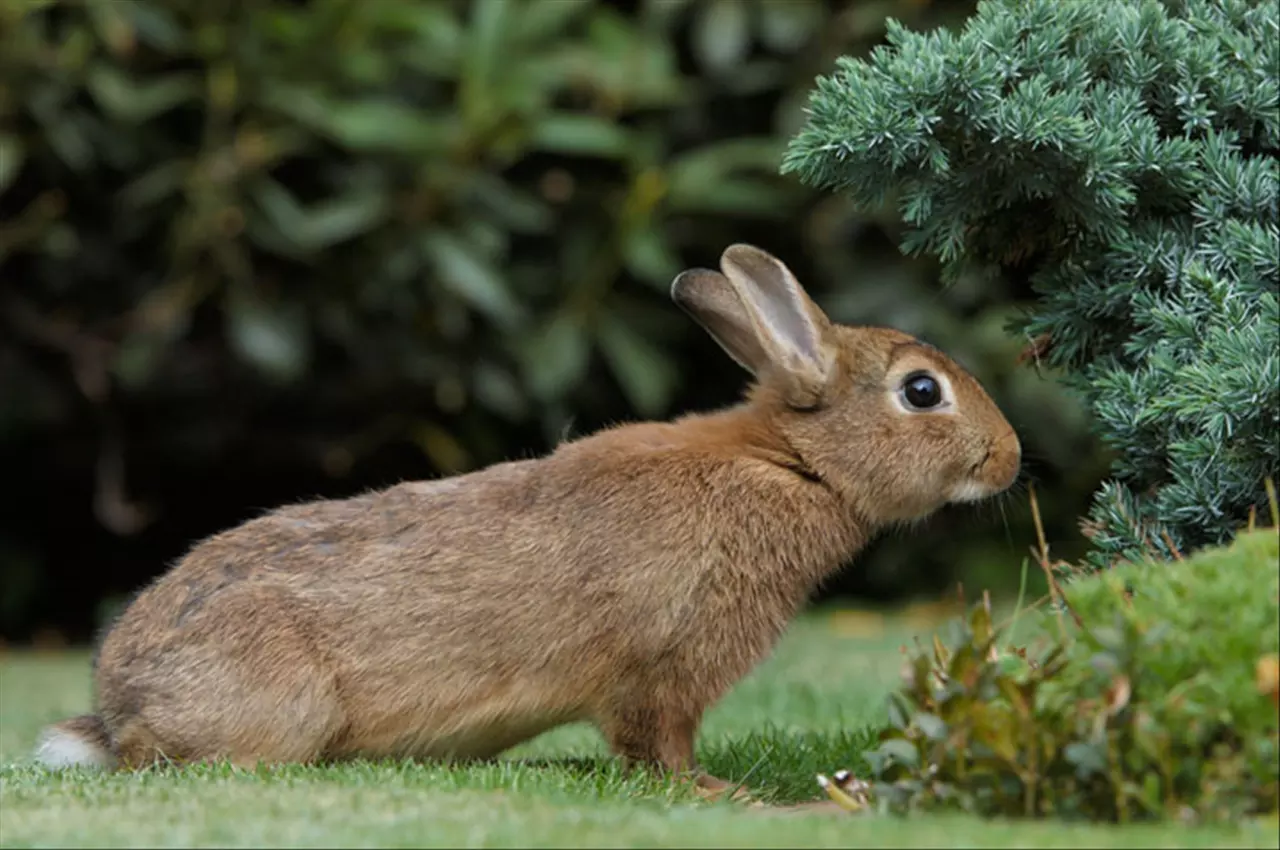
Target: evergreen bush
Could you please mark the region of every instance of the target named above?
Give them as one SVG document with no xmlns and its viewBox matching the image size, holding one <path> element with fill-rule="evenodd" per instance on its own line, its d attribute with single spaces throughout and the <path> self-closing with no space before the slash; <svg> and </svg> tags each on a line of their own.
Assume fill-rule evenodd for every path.
<svg viewBox="0 0 1280 850">
<path fill-rule="evenodd" d="M 1227 539 L 1264 500 L 1264 478 L 1280 474 L 1280 233 L 1280 5 L 1270 0 L 992 0 L 983 3 L 961 32 L 913 33 L 894 23 L 885 46 L 865 60 L 842 59 L 835 74 L 817 80 L 805 126 L 790 145 L 783 167 L 809 184 L 847 193 L 863 208 L 893 203 L 907 227 L 903 251 L 939 257 L 950 280 L 965 268 L 1025 276 L 1039 297 L 1037 310 L 1014 323 L 1037 361 L 1060 370 L 1092 411 L 1099 434 L 1115 452 L 1111 479 L 1100 489 L 1084 529 L 1095 545 L 1089 560 L 1099 566 L 1137 557 L 1150 545 L 1167 556 Z"/>
</svg>

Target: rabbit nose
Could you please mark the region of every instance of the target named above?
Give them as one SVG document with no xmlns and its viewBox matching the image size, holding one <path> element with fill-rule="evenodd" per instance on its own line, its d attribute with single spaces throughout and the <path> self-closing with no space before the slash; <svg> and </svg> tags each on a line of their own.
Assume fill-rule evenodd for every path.
<svg viewBox="0 0 1280 850">
<path fill-rule="evenodd" d="M 1021 458 L 1021 446 L 1016 436 L 1011 431 L 1007 438 L 991 449 L 988 457 L 984 466 L 985 477 L 990 481 L 992 485 L 1002 490 L 1013 484 L 1017 477 L 1020 468 Z"/>
</svg>

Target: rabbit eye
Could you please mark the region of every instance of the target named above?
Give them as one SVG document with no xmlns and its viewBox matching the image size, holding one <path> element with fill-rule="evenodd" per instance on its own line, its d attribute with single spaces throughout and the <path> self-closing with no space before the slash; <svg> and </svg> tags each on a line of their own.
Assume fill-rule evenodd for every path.
<svg viewBox="0 0 1280 850">
<path fill-rule="evenodd" d="M 942 400 L 942 390 L 937 380 L 927 373 L 917 372 L 907 376 L 902 383 L 902 397 L 909 407 L 919 410 L 927 410 L 938 406 Z"/>
</svg>

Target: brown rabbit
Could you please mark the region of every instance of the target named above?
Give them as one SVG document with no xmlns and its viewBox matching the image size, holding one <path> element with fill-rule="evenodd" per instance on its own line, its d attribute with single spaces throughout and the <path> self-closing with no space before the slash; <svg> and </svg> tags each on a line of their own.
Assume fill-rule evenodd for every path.
<svg viewBox="0 0 1280 850">
<path fill-rule="evenodd" d="M 568 721 L 594 722 L 615 753 L 634 763 L 695 775 L 706 789 L 725 784 L 697 771 L 693 744 L 702 713 L 766 655 L 815 587 L 886 526 L 923 517 L 949 502 L 977 500 L 1004 490 L 1017 476 L 1021 448 L 1012 428 L 974 378 L 936 349 L 895 330 L 834 325 L 815 307 L 784 263 L 757 248 L 737 244 L 723 252 L 721 270 L 687 270 L 673 281 L 672 295 L 756 381 L 738 406 L 668 422 L 623 425 L 561 445 L 546 458 L 501 463 L 466 475 L 400 485 L 354 498 L 286 506 L 203 541 L 137 598 L 105 636 L 94 668 L 98 711 L 47 728 L 36 755 L 43 763 L 138 767 L 158 760 L 226 759 L 235 764 L 326 761 L 358 757 L 485 758 Z"/>
</svg>

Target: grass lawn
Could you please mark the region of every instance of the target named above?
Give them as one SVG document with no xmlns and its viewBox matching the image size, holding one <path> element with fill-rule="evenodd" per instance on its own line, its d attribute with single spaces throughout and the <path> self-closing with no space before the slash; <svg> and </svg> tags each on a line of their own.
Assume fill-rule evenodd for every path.
<svg viewBox="0 0 1280 850">
<path fill-rule="evenodd" d="M 1178 825 L 1119 828 L 1038 823 L 988 822 L 961 816 L 923 816 L 906 819 L 799 814 L 697 802 L 670 784 L 620 773 L 591 728 L 569 727 L 554 731 L 487 765 L 453 769 L 421 764 L 365 763 L 329 768 L 292 768 L 246 773 L 215 767 L 154 771 L 136 775 L 49 774 L 26 764 L 39 726 L 90 707 L 88 653 L 10 653 L 0 655 L 0 846 L 543 846 L 638 847 L 892 846 L 909 847 L 1231 847 L 1280 846 L 1274 825 L 1192 829 Z M 709 714 L 700 741 L 700 760 L 725 779 L 743 780 L 758 797 L 780 803 L 819 797 L 813 774 L 843 767 L 862 771 L 861 755 L 881 718 L 883 699 L 896 679 L 902 641 L 933 630 L 920 619 L 817 611 L 798 621 L 773 657 Z"/>
</svg>

